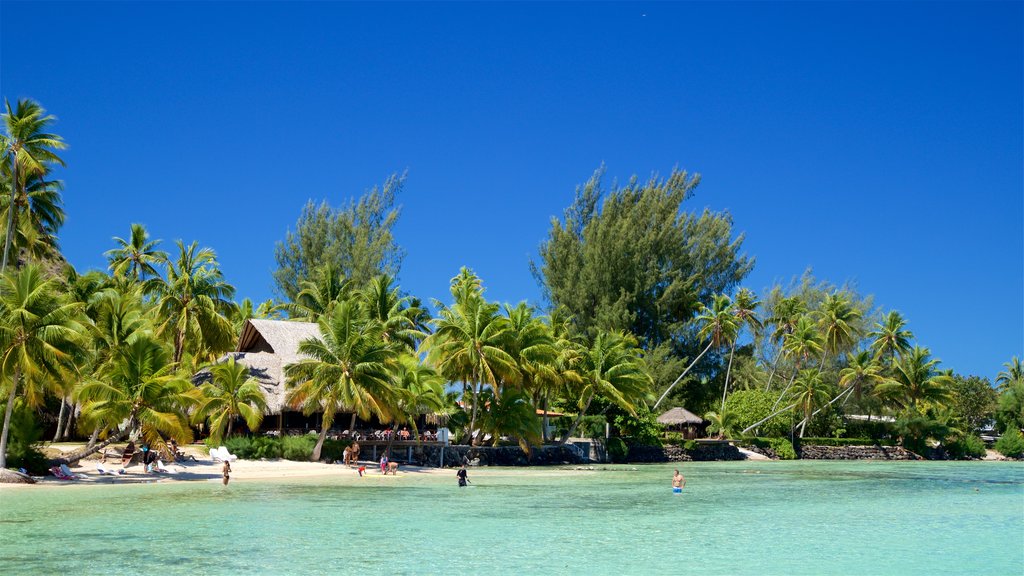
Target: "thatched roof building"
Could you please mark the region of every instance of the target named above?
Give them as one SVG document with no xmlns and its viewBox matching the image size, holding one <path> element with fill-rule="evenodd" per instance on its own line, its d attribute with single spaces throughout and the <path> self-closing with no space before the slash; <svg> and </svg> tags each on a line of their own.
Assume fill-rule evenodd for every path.
<svg viewBox="0 0 1024 576">
<path fill-rule="evenodd" d="M 657 417 L 657 421 L 668 426 L 693 425 L 699 425 L 703 423 L 703 419 L 682 407 L 675 407 Z"/>
<path fill-rule="evenodd" d="M 285 382 L 284 367 L 302 358 L 298 352 L 299 345 L 303 340 L 320 337 L 318 325 L 314 323 L 260 319 L 249 319 L 243 327 L 236 351 L 227 354 L 217 361 L 221 363 L 232 357 L 249 368 L 250 375 L 259 381 L 266 397 L 268 414 L 281 414 L 285 409 Z M 197 384 L 210 380 L 209 369 L 198 372 L 192 379 Z"/>
</svg>

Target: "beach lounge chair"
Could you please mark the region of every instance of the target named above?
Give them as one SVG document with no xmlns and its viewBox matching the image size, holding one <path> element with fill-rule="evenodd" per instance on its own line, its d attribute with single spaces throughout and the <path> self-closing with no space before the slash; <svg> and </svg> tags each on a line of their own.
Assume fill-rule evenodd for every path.
<svg viewBox="0 0 1024 576">
<path fill-rule="evenodd" d="M 82 475 L 78 475 L 71 471 L 67 464 L 61 464 L 59 468 L 66 476 L 72 479 L 81 479 L 86 478 Z"/>
<path fill-rule="evenodd" d="M 158 459 L 156 462 L 155 472 L 162 473 L 171 474 L 175 474 L 176 472 L 166 467 L 162 461 Z"/>
<path fill-rule="evenodd" d="M 101 463 L 97 463 L 97 471 L 102 475 L 110 475 L 117 476 L 123 474 L 123 470 L 118 470 L 116 471 L 112 469 L 107 468 Z"/>
<path fill-rule="evenodd" d="M 221 445 L 220 447 L 210 450 L 210 455 L 213 457 L 214 461 L 218 461 L 225 462 L 223 461 L 231 462 L 237 460 L 237 456 L 230 454 L 227 448 Z"/>
<path fill-rule="evenodd" d="M 77 478 L 72 474 L 67 474 L 60 468 L 62 467 L 54 466 L 50 468 L 50 473 L 60 480 L 76 480 Z"/>
</svg>

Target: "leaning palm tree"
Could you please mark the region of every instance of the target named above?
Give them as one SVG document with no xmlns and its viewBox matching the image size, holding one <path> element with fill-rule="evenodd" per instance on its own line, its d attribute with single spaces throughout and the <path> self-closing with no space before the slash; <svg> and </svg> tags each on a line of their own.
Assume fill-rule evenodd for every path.
<svg viewBox="0 0 1024 576">
<path fill-rule="evenodd" d="M 875 392 L 879 397 L 891 402 L 900 408 L 920 411 L 930 406 L 943 404 L 949 400 L 951 392 L 952 378 L 936 368 L 940 361 L 932 358 L 929 349 L 916 346 L 895 363 L 892 377 L 887 381 L 875 387 Z"/>
<path fill-rule="evenodd" d="M 267 407 L 266 399 L 257 379 L 250 377 L 248 367 L 238 363 L 232 355 L 227 361 L 210 367 L 211 381 L 199 387 L 198 403 L 192 416 L 193 423 L 208 422 L 211 438 L 216 442 L 231 436 L 235 420 L 241 417 L 252 432 L 258 429 Z"/>
<path fill-rule="evenodd" d="M 138 434 L 147 442 L 158 447 L 163 445 L 165 437 L 172 437 L 182 442 L 191 442 L 193 435 L 186 412 L 195 404 L 193 384 L 176 373 L 171 351 L 166 344 L 150 334 L 139 334 L 118 348 L 107 366 L 94 377 L 86 381 L 77 392 L 77 398 L 83 405 L 83 419 L 107 432 L 107 441 L 67 459 L 77 460 L 121 438 Z"/>
<path fill-rule="evenodd" d="M 839 378 L 839 383 L 845 392 L 860 400 L 863 396 L 865 389 L 869 391 L 876 385 L 885 381 L 882 368 L 870 352 L 865 349 L 848 355 L 847 366 L 840 371 Z"/>
<path fill-rule="evenodd" d="M 342 299 L 334 307 L 331 315 L 320 320 L 320 338 L 306 339 L 299 344 L 298 352 L 306 358 L 285 367 L 288 388 L 287 401 L 308 415 L 318 412 L 322 413 L 320 434 L 312 454 L 312 460 L 319 460 L 324 441 L 338 411 L 350 409 L 364 419 L 369 419 L 372 413 L 385 422 L 395 417 L 395 398 L 393 372 L 398 361 L 399 351 L 395 345 L 384 341 L 382 327 L 379 322 L 373 321 L 356 301 Z"/>
<path fill-rule="evenodd" d="M 132 223 L 128 240 L 117 237 L 112 238 L 119 246 L 105 253 L 109 262 L 109 268 L 113 275 L 126 277 L 134 281 L 142 281 L 149 277 L 160 276 L 156 266 L 166 263 L 168 258 L 167 253 L 157 249 L 161 240 L 151 240 L 148 233 L 143 225 L 138 223 Z"/>
<path fill-rule="evenodd" d="M 799 437 L 803 438 L 806 427 L 813 415 L 814 410 L 829 398 L 829 390 L 820 372 L 812 369 L 802 370 L 792 388 L 792 398 L 798 408 L 803 414 L 803 420 L 798 424 L 800 428 Z"/>
<path fill-rule="evenodd" d="M 819 364 L 819 372 L 825 368 L 827 355 L 836 356 L 843 350 L 853 345 L 858 339 L 858 330 L 855 324 L 862 316 L 861 311 L 853 306 L 848 297 L 842 293 L 836 292 L 826 296 L 819 311 L 819 325 L 822 336 L 823 351 Z"/>
<path fill-rule="evenodd" d="M 874 353 L 875 359 L 883 361 L 888 365 L 895 358 L 904 354 L 911 349 L 912 332 L 906 329 L 906 321 L 898 311 L 890 311 L 882 322 L 876 323 L 875 329 L 867 335 L 872 339 L 870 347 Z"/>
<path fill-rule="evenodd" d="M 5 101 L 6 112 L 2 115 L 6 134 L 0 135 L 0 147 L 6 163 L 10 164 L 10 197 L 9 206 L 17 206 L 17 197 L 25 195 L 24 186 L 32 177 L 41 176 L 54 164 L 63 166 L 64 162 L 54 151 L 65 149 L 66 145 L 60 136 L 47 132 L 55 117 L 47 114 L 39 104 L 27 99 L 21 99 L 13 110 L 9 101 Z M 0 266 L 0 273 L 5 272 L 12 250 L 17 210 L 8 210 L 2 262 Z"/>
<path fill-rule="evenodd" d="M 786 335 L 783 345 L 783 350 L 786 356 L 793 359 L 794 364 L 793 372 L 788 384 L 783 390 L 773 405 L 773 411 L 785 397 L 789 389 L 802 368 L 808 364 L 810 359 L 821 353 L 823 348 L 822 339 L 815 323 L 809 316 L 805 315 L 798 319 L 792 332 Z"/>
<path fill-rule="evenodd" d="M 170 338 L 174 350 L 173 361 L 178 364 L 186 350 L 193 352 L 216 349 L 222 350 L 230 347 L 234 335 L 231 323 L 227 317 L 231 310 L 234 288 L 225 281 L 217 263 L 214 251 L 208 248 L 199 249 L 196 241 L 187 246 L 180 239 L 177 243 L 179 255 L 175 261 L 168 264 L 166 279 L 158 278 L 154 289 L 158 296 L 158 334 Z"/>
<path fill-rule="evenodd" d="M 0 441 L 0 469 L 6 466 L 6 452 L 14 401 L 23 382 L 37 381 L 73 369 L 76 349 L 80 347 L 82 327 L 76 320 L 80 310 L 80 305 L 60 299 L 55 281 L 45 279 L 41 267 L 31 264 L 20 270 L 0 275 L 0 374 L 9 388 Z"/>
<path fill-rule="evenodd" d="M 713 296 L 711 308 L 701 304 L 697 321 L 699 328 L 698 336 L 702 341 L 707 338 L 708 344 L 667 389 L 663 393 L 655 403 L 651 410 L 656 409 L 672 390 L 693 367 L 710 349 L 723 347 L 724 343 L 732 341 L 739 329 L 738 317 L 733 312 L 732 300 L 726 295 L 718 294 Z"/>
<path fill-rule="evenodd" d="M 1003 391 L 1013 387 L 1015 383 L 1024 382 L 1024 367 L 1018 357 L 1014 356 L 1011 361 L 1003 364 L 1007 370 L 1000 371 L 996 378 L 996 382 L 1000 391 Z"/>
<path fill-rule="evenodd" d="M 799 319 L 807 313 L 807 308 L 804 300 L 795 296 L 781 298 L 774 306 L 768 321 L 774 328 L 770 335 L 770 339 L 778 348 L 775 358 L 772 364 L 772 370 L 766 385 L 766 391 L 770 390 L 772 381 L 784 352 L 783 343 L 786 337 L 793 332 Z"/>
<path fill-rule="evenodd" d="M 459 275 L 452 279 L 451 292 L 456 301 L 449 307 L 437 301 L 438 317 L 431 321 L 436 331 L 424 340 L 422 348 L 426 351 L 428 360 L 443 375 L 453 381 L 462 381 L 464 386 L 464 402 L 467 397 L 471 405 L 471 416 L 465 433 L 475 447 L 478 436 L 476 426 L 480 403 L 479 396 L 483 385 L 495 387 L 501 382 L 518 381 L 520 377 L 515 359 L 506 350 L 510 336 L 509 320 L 499 314 L 499 305 L 485 301 L 479 279 L 467 268 L 462 268 Z"/>
<path fill-rule="evenodd" d="M 723 388 L 723 393 L 721 407 L 721 412 L 725 412 L 725 404 L 729 386 L 735 350 L 740 330 L 746 327 L 756 336 L 762 325 L 761 321 L 757 315 L 757 309 L 760 304 L 754 292 L 746 288 L 740 288 L 733 303 L 733 312 L 737 319 L 737 330 L 731 340 L 729 360 Z"/>
</svg>

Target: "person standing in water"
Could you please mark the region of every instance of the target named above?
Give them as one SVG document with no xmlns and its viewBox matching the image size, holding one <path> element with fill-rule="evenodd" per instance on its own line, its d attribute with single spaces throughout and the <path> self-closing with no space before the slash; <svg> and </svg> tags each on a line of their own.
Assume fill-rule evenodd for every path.
<svg viewBox="0 0 1024 576">
<path fill-rule="evenodd" d="M 467 471 L 463 464 L 459 471 L 457 472 L 458 484 L 459 487 L 465 487 L 469 481 L 468 482 Z"/>
<path fill-rule="evenodd" d="M 231 470 L 230 463 L 225 460 L 222 468 L 223 480 L 223 485 L 227 485 L 229 483 Z"/>
<path fill-rule="evenodd" d="M 672 487 L 673 493 L 677 494 L 681 494 L 683 487 L 685 487 L 685 477 L 676 468 L 673 478 L 672 483 Z"/>
</svg>

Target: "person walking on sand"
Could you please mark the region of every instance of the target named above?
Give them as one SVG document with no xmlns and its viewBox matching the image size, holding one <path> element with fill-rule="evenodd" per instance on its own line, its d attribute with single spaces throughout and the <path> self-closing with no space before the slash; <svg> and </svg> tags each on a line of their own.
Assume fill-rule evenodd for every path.
<svg viewBox="0 0 1024 576">
<path fill-rule="evenodd" d="M 677 494 L 681 494 L 683 487 L 685 487 L 685 477 L 676 468 L 673 478 L 672 483 L 672 487 L 673 493 Z"/>
<path fill-rule="evenodd" d="M 380 463 L 379 462 L 381 472 L 382 474 L 386 474 L 388 463 L 388 459 L 386 454 L 385 454 L 381 456 Z"/>
<path fill-rule="evenodd" d="M 467 477 L 468 473 L 464 464 L 459 471 L 457 472 L 458 484 L 459 487 L 466 487 L 467 483 L 469 482 Z"/>
<path fill-rule="evenodd" d="M 223 478 L 223 485 L 227 485 L 229 483 L 231 470 L 230 463 L 225 460 L 223 464 L 222 470 Z"/>
</svg>

